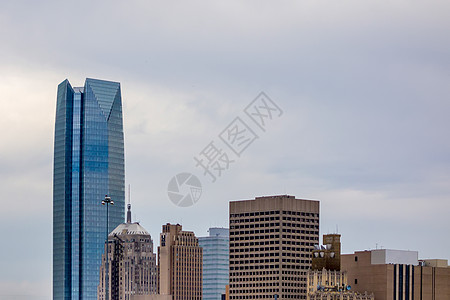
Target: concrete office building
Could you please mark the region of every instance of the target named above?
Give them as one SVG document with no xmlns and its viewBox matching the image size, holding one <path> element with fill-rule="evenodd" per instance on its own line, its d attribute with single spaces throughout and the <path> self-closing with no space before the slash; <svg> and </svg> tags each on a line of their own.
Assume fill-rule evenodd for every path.
<svg viewBox="0 0 450 300">
<path fill-rule="evenodd" d="M 124 221 L 125 210 L 124 163 L 124 143 L 122 119 L 122 104 L 120 83 L 87 78 L 84 87 L 72 87 L 67 79 L 58 85 L 56 111 L 54 149 L 53 194 L 53 300 L 96 300 L 101 258 L 108 233 Z M 116 204 L 110 207 L 107 217 L 107 209 L 100 204 L 107 194 Z M 108 228 L 106 227 L 108 217 Z"/>
<path fill-rule="evenodd" d="M 342 269 L 348 272 L 348 279 L 354 291 L 369 291 L 374 293 L 376 300 L 446 300 L 450 299 L 450 269 L 446 261 L 442 260 L 426 260 L 418 261 L 418 251 L 407 251 L 383 249 L 363 251 L 358 251 L 353 254 L 346 254 L 341 256 L 341 261 Z"/>
<path fill-rule="evenodd" d="M 162 232 L 160 235 L 160 245 L 158 248 L 158 271 L 159 275 L 158 288 L 159 294 L 164 295 L 172 295 L 173 300 L 202 300 L 202 266 L 203 262 L 202 253 L 202 249 L 199 245 L 198 241 L 193 232 L 182 231 L 182 226 L 178 224 L 174 225 L 168 223 L 162 226 Z"/>
<path fill-rule="evenodd" d="M 199 244 L 203 251 L 203 300 L 221 300 L 223 294 L 225 294 L 225 289 L 229 282 L 229 228 L 210 228 L 208 231 L 210 236 L 203 237 L 199 237 Z"/>
<path fill-rule="evenodd" d="M 283 195 L 279 196 L 258 197 L 253 200 L 230 201 L 230 288 L 229 295 L 230 299 L 274 299 L 275 295 L 280 299 L 306 299 L 307 291 L 307 271 L 311 266 L 311 255 L 315 244 L 319 243 L 319 201 L 297 199 L 293 196 Z"/>
<path fill-rule="evenodd" d="M 119 225 L 108 235 L 108 276 L 106 277 L 106 254 L 102 254 L 102 265 L 100 269 L 100 282 L 98 286 L 98 300 L 131 300 L 133 295 L 153 295 L 157 293 L 157 277 L 156 256 L 153 250 L 153 242 L 149 233 L 137 222 L 131 222 L 131 205 L 128 203 L 127 222 Z M 108 279 L 108 296 L 106 299 L 106 278 Z"/>
</svg>

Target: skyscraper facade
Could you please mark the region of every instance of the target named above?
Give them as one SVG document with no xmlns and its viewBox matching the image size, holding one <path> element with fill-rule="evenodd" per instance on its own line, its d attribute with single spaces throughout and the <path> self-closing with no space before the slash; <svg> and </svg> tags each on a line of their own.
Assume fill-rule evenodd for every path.
<svg viewBox="0 0 450 300">
<path fill-rule="evenodd" d="M 307 273 L 307 300 L 374 300 L 374 296 L 373 293 L 366 292 L 363 293 L 352 291 L 351 286 L 348 282 L 348 275 L 346 271 L 341 271 L 340 267 L 341 263 L 341 243 L 340 241 L 341 235 L 336 233 L 337 234 L 327 234 L 323 236 L 323 245 L 316 245 L 312 253 L 312 267 Z"/>
<path fill-rule="evenodd" d="M 131 222 L 131 204 L 128 204 L 127 218 L 127 222 L 119 225 L 110 233 L 108 239 L 108 255 L 102 254 L 102 265 L 100 271 L 100 282 L 98 286 L 98 300 L 131 300 L 131 296 L 136 295 L 153 295 L 157 293 L 157 277 L 156 256 L 153 250 L 153 242 L 149 233 L 137 222 Z M 108 281 L 108 293 L 105 291 L 107 286 L 106 281 Z M 105 275 L 107 270 L 108 276 Z M 108 259 L 108 264 L 105 263 Z"/>
<path fill-rule="evenodd" d="M 319 243 L 319 201 L 297 199 L 293 196 L 283 195 L 277 196 L 258 197 L 252 200 L 230 201 L 230 300 L 241 299 L 306 299 L 307 293 L 307 270 L 311 267 L 312 253 L 315 244 Z"/>
<path fill-rule="evenodd" d="M 58 85 L 56 112 L 54 150 L 53 207 L 53 300 L 72 299 L 93 300 L 97 299 L 97 289 L 101 259 L 107 234 L 124 221 L 125 196 L 124 191 L 124 148 L 121 92 L 119 83 L 86 78 L 84 87 L 72 87 L 67 79 Z M 100 204 L 106 194 L 114 200 L 115 205 L 109 207 L 109 225 L 107 229 L 107 209 Z"/>
<path fill-rule="evenodd" d="M 186 231 L 182 231 L 182 226 L 178 224 L 168 224 L 162 226 L 162 232 L 160 235 L 160 245 L 158 248 L 158 271 L 159 275 L 158 286 L 158 292 L 162 295 L 172 295 L 173 300 L 202 300 L 202 249 L 199 245 L 197 237 L 192 232 Z"/>
<path fill-rule="evenodd" d="M 209 228 L 209 236 L 203 237 L 199 237 L 199 244 L 203 249 L 203 300 L 221 300 L 222 294 L 225 294 L 225 288 L 229 281 L 229 228 Z"/>
</svg>

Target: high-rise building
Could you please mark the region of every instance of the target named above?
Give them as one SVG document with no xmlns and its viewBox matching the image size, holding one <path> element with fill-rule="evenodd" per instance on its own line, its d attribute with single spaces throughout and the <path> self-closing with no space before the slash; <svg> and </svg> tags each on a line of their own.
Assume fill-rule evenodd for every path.
<svg viewBox="0 0 450 300">
<path fill-rule="evenodd" d="M 341 251 L 340 234 L 328 234 L 323 236 L 323 245 L 316 245 L 312 257 L 312 267 L 307 273 L 307 300 L 374 300 L 374 294 L 369 292 L 360 293 L 351 290 L 351 287 L 348 283 L 348 279 L 347 272 L 341 271 L 340 267 L 341 263 Z"/>
<path fill-rule="evenodd" d="M 174 225 L 168 223 L 162 226 L 162 232 L 160 235 L 160 245 L 158 248 L 158 271 L 159 275 L 158 286 L 159 295 L 172 295 L 173 300 L 202 300 L 202 249 L 199 245 L 198 241 L 193 232 L 182 231 L 182 226 L 178 224 Z"/>
<path fill-rule="evenodd" d="M 297 199 L 293 196 L 283 195 L 279 196 L 258 197 L 253 200 L 230 201 L 230 299 L 274 299 L 276 295 L 278 299 L 306 299 L 307 283 L 307 271 L 311 266 L 312 252 L 315 244 L 319 243 L 319 201 Z"/>
<path fill-rule="evenodd" d="M 102 256 L 102 265 L 100 271 L 100 282 L 98 286 L 98 300 L 130 300 L 132 295 L 153 295 L 157 293 L 157 277 L 156 256 L 153 250 L 153 242 L 149 233 L 137 222 L 131 222 L 131 205 L 128 203 L 127 222 L 119 225 L 108 235 L 108 257 L 104 253 Z M 108 279 L 108 297 L 106 297 L 106 279 Z M 106 276 L 106 269 L 108 269 L 108 276 Z M 106 264 L 106 259 L 108 259 L 108 264 Z"/>
<path fill-rule="evenodd" d="M 446 300 L 450 299 L 450 268 L 447 260 L 418 260 L 418 251 L 410 251 L 386 249 L 377 249 L 368 251 L 357 251 L 353 254 L 342 254 L 341 259 L 342 269 L 347 271 L 349 283 L 352 285 L 352 290 L 359 291 L 370 291 L 374 293 L 376 300 Z"/>
<path fill-rule="evenodd" d="M 124 191 L 124 148 L 121 92 L 119 83 L 86 78 L 84 87 L 73 89 L 68 80 L 64 80 L 58 87 L 57 96 L 54 149 L 53 208 L 53 299 L 58 300 L 76 299 L 89 300 L 97 300 L 97 288 L 102 255 L 107 234 L 124 221 L 125 196 Z M 109 228 L 106 228 L 107 209 L 100 203 L 108 194 L 116 204 L 109 207 Z"/>
<path fill-rule="evenodd" d="M 229 281 L 229 228 L 209 228 L 209 236 L 203 237 L 199 237 L 199 244 L 203 249 L 203 300 L 221 300 L 223 294 L 225 294 L 225 288 Z"/>
</svg>

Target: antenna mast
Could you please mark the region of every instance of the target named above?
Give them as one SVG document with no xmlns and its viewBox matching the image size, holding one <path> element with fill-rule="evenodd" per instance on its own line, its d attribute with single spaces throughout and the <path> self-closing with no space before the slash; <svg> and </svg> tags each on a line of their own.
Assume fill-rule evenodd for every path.
<svg viewBox="0 0 450 300">
<path fill-rule="evenodd" d="M 129 183 L 128 190 L 128 204 L 131 204 L 131 188 Z"/>
</svg>

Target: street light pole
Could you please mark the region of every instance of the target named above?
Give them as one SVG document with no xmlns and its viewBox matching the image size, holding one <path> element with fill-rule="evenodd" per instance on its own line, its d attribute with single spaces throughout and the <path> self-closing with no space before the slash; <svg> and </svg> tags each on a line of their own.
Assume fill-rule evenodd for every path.
<svg viewBox="0 0 450 300">
<path fill-rule="evenodd" d="M 109 300 L 109 295 L 108 291 L 109 285 L 109 256 L 108 241 L 109 229 L 108 231 L 109 225 L 109 209 L 108 204 L 113 205 L 114 205 L 114 201 L 107 195 L 106 194 L 104 200 L 102 200 L 102 205 L 106 205 L 106 230 L 105 251 L 105 262 L 106 260 L 105 269 L 105 300 Z"/>
</svg>

